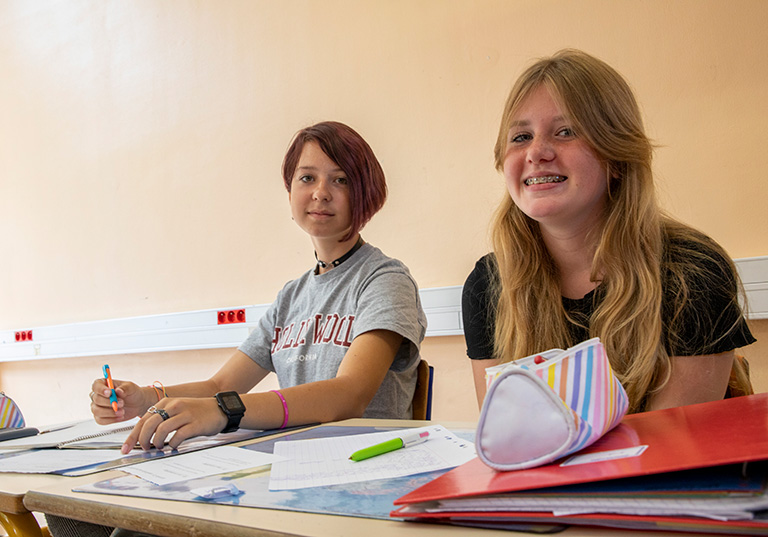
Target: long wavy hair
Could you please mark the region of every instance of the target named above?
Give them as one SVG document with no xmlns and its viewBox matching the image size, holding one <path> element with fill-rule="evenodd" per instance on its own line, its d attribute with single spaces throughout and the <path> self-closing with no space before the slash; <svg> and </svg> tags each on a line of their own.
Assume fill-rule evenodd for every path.
<svg viewBox="0 0 768 537">
<path fill-rule="evenodd" d="M 502 171 L 508 135 L 514 115 L 524 100 L 541 86 L 546 87 L 570 122 L 575 131 L 606 164 L 607 200 L 602 227 L 593 232 L 595 250 L 590 279 L 600 283 L 594 295 L 600 300 L 588 322 L 590 337 L 599 336 L 606 347 L 613 368 L 628 393 L 631 412 L 643 410 L 650 394 L 662 387 L 668 378 L 671 360 L 664 343 L 676 340 L 675 321 L 685 305 L 689 293 L 684 273 L 697 267 L 670 261 L 681 257 L 667 252 L 670 244 L 705 243 L 711 248 L 721 251 L 714 241 L 662 213 L 657 200 L 651 166 L 653 145 L 645 133 L 640 111 L 632 91 L 620 74 L 601 60 L 582 52 L 568 49 L 535 63 L 518 78 L 507 99 L 495 148 L 495 164 Z M 497 301 L 494 356 L 503 363 L 555 347 L 565 348 L 578 342 L 571 341 L 569 323 L 584 324 L 585 320 L 570 318 L 563 307 L 558 269 L 544 244 L 538 223 L 523 213 L 507 195 L 497 210 L 492 225 L 492 238 L 496 267 L 493 287 Z M 662 277 L 675 297 L 675 311 L 669 312 L 667 327 L 662 319 Z"/>
</svg>

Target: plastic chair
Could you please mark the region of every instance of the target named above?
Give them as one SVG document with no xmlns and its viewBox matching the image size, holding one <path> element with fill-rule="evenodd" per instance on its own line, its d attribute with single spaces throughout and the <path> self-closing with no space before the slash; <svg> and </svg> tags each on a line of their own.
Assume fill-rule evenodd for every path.
<svg viewBox="0 0 768 537">
<path fill-rule="evenodd" d="M 427 363 L 424 359 L 421 359 L 418 365 L 417 372 L 417 382 L 412 404 L 413 410 L 413 419 L 418 420 L 431 420 L 434 368 Z"/>
</svg>

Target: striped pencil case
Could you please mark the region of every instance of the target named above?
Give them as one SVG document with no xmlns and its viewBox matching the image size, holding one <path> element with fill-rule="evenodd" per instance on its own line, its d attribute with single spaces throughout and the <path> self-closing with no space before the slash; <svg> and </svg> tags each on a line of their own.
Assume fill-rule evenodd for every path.
<svg viewBox="0 0 768 537">
<path fill-rule="evenodd" d="M 13 428 L 20 428 L 25 426 L 25 422 L 22 414 L 18 407 L 11 398 L 0 392 L 0 429 Z"/>
<path fill-rule="evenodd" d="M 566 350 L 555 349 L 487 370 L 488 390 L 482 408 L 476 435 L 476 450 L 480 459 L 490 467 L 502 471 L 528 468 L 546 464 L 590 445 L 619 423 L 627 412 L 628 400 L 625 390 L 613 373 L 603 345 L 598 338 L 592 338 Z"/>
</svg>

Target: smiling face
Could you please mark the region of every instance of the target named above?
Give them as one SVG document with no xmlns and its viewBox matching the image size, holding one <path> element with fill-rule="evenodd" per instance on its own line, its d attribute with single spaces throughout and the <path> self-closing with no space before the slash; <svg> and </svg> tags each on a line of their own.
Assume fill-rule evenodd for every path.
<svg viewBox="0 0 768 537">
<path fill-rule="evenodd" d="M 540 86 L 523 100 L 513 117 L 506 142 L 503 164 L 503 173 L 510 196 L 521 211 L 541 225 L 543 229 L 549 226 L 589 229 L 601 222 L 607 198 L 607 168 L 588 144 L 574 133 L 572 126 L 545 86 Z"/>
<path fill-rule="evenodd" d="M 316 142 L 308 141 L 304 145 L 297 165 L 292 178 L 289 199 L 292 215 L 297 224 L 316 241 L 327 242 L 331 245 L 340 241 L 349 230 L 352 224 L 352 215 L 348 180 L 343 170 L 325 154 Z"/>
</svg>

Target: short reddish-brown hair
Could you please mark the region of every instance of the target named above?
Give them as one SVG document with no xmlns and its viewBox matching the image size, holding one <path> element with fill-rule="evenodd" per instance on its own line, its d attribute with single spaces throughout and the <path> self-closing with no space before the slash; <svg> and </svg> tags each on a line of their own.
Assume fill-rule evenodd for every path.
<svg viewBox="0 0 768 537">
<path fill-rule="evenodd" d="M 349 233 L 342 240 L 347 240 L 353 237 L 383 206 L 387 196 L 387 187 L 383 170 L 369 145 L 355 130 L 344 124 L 338 122 L 326 121 L 304 128 L 295 135 L 285 155 L 282 170 L 285 187 L 290 192 L 293 177 L 305 143 L 315 141 L 325 154 L 343 170 L 348 180 L 352 218 L 352 223 Z"/>
</svg>

